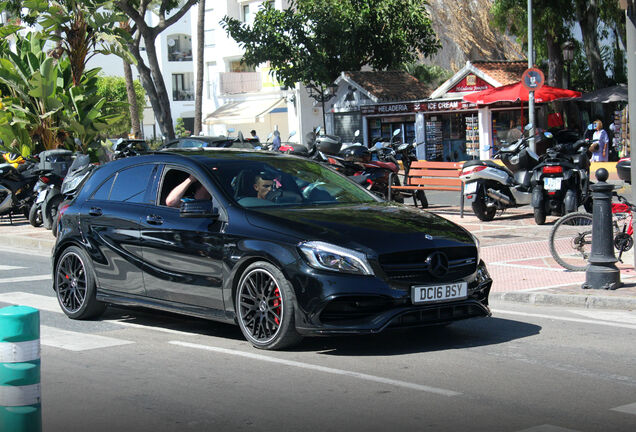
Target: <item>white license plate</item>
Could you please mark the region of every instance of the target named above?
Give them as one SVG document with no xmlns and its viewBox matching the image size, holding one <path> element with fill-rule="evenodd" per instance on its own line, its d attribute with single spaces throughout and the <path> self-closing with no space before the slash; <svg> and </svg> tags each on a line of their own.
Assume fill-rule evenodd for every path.
<svg viewBox="0 0 636 432">
<path fill-rule="evenodd" d="M 43 202 L 46 196 L 47 191 L 46 189 L 39 192 L 36 201 L 36 203 L 40 203 Z"/>
<path fill-rule="evenodd" d="M 457 282 L 457 283 L 423 286 L 412 286 L 412 302 L 415 304 L 428 303 L 454 299 L 462 299 L 467 298 L 467 282 Z"/>
<path fill-rule="evenodd" d="M 478 182 L 469 182 L 471 183 L 466 183 L 464 187 L 464 194 L 472 194 L 476 192 L 477 188 Z"/>
<path fill-rule="evenodd" d="M 561 188 L 561 184 L 562 178 L 560 177 L 556 177 L 552 178 L 544 178 L 544 189 L 546 189 L 550 191 L 560 190 Z"/>
</svg>

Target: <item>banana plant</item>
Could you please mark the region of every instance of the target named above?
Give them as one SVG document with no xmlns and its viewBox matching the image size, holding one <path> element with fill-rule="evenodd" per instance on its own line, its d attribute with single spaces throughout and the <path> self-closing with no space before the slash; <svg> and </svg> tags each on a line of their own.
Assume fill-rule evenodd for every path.
<svg viewBox="0 0 636 432">
<path fill-rule="evenodd" d="M 10 118 L 5 116 L 4 132 L 9 127 L 13 131 L 6 136 L 15 140 L 21 139 L 13 145 L 32 150 L 38 142 L 46 149 L 57 148 L 61 143 L 59 136 L 59 119 L 63 106 L 61 102 L 61 94 L 63 90 L 58 84 L 59 64 L 52 58 L 46 56 L 45 43 L 36 33 L 30 33 L 25 37 L 21 37 L 16 34 L 16 48 L 15 52 L 10 49 L 7 40 L 0 42 L 0 83 L 4 85 L 8 95 L 2 99 L 4 111 L 10 113 Z M 29 140 L 25 141 L 26 135 L 20 129 L 27 130 Z"/>
</svg>

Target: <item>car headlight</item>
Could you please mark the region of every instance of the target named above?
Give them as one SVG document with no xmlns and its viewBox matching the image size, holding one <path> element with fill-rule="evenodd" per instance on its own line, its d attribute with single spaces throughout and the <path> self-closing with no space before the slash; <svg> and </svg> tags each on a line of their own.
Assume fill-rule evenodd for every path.
<svg viewBox="0 0 636 432">
<path fill-rule="evenodd" d="M 374 273 L 368 262 L 365 254 L 357 251 L 318 241 L 299 243 L 299 248 L 308 261 L 309 265 L 317 269 L 348 273 L 368 275 L 373 275 Z"/>
</svg>

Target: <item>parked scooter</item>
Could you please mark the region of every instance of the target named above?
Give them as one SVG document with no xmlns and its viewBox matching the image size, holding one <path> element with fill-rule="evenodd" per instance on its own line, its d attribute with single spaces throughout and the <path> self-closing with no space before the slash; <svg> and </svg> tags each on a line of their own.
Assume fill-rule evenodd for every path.
<svg viewBox="0 0 636 432">
<path fill-rule="evenodd" d="M 61 186 L 61 194 L 63 199 L 58 206 L 57 212 L 51 229 L 54 236 L 57 236 L 61 216 L 64 212 L 70 203 L 77 195 L 84 182 L 97 167 L 96 165 L 90 163 L 90 159 L 89 155 L 82 154 L 78 154 L 73 161 Z"/>
<path fill-rule="evenodd" d="M 36 161 L 32 159 L 25 160 L 22 156 L 8 153 L 2 155 L 6 163 L 0 163 L 0 216 L 8 215 L 11 225 L 13 221 L 12 216 L 16 214 L 21 214 L 28 218 L 30 209 L 34 199 L 33 188 L 38 179 Z M 3 145 L 2 140 L 0 140 L 0 145 Z"/>
<path fill-rule="evenodd" d="M 397 147 L 396 151 L 400 156 L 402 163 L 404 171 L 404 178 L 406 179 L 409 174 L 412 162 L 417 161 L 416 148 L 416 143 L 415 141 L 412 143 L 402 143 Z M 413 197 L 415 206 L 417 207 L 417 201 L 419 200 L 421 204 L 422 208 L 428 208 L 428 203 L 427 198 L 424 190 L 416 190 Z"/>
<path fill-rule="evenodd" d="M 489 221 L 493 219 L 497 211 L 520 206 L 530 204 L 532 196 L 532 186 L 531 181 L 533 169 L 539 162 L 539 156 L 529 148 L 529 141 L 527 133 L 533 127 L 529 123 L 525 128 L 525 133 L 517 142 L 501 148 L 498 154 L 505 166 L 500 165 L 490 160 L 475 160 L 467 161 L 463 166 L 460 178 L 465 182 L 464 191 L 466 202 L 471 202 L 473 211 L 478 218 L 483 221 Z"/>
<path fill-rule="evenodd" d="M 541 157 L 541 163 L 534 168 L 531 182 L 533 187 L 533 191 L 531 203 L 534 210 L 535 221 L 539 226 L 545 223 L 548 214 L 559 216 L 576 211 L 580 205 L 584 205 L 587 211 L 592 211 L 592 202 L 590 190 L 589 172 L 590 162 L 588 148 L 593 143 L 589 140 L 580 139 L 574 143 L 556 144 L 552 147 L 547 149 L 546 155 Z"/>
<path fill-rule="evenodd" d="M 59 149 L 43 151 L 39 155 L 39 160 L 38 169 L 39 179 L 33 191 L 39 189 L 34 203 L 31 207 L 29 215 L 29 220 L 32 225 L 37 226 L 38 222 L 43 225 L 45 229 L 50 229 L 57 213 L 57 208 L 62 199 L 61 192 L 61 184 L 72 162 L 72 152 L 69 150 Z M 43 183 L 46 187 L 41 187 Z"/>
</svg>

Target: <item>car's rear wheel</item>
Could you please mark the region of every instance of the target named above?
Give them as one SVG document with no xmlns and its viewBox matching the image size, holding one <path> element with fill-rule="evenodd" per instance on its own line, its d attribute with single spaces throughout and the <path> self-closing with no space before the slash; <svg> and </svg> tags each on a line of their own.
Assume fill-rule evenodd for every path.
<svg viewBox="0 0 636 432">
<path fill-rule="evenodd" d="M 271 350 L 281 349 L 298 343 L 302 338 L 296 330 L 294 320 L 295 300 L 290 283 L 278 268 L 268 262 L 256 262 L 247 267 L 240 279 L 236 293 L 235 304 L 238 323 L 244 336 L 255 348 Z"/>
<path fill-rule="evenodd" d="M 105 304 L 96 300 L 96 284 L 92 266 L 89 256 L 80 248 L 75 246 L 71 246 L 64 251 L 55 268 L 55 289 L 58 301 L 64 313 L 69 317 L 73 319 L 88 319 L 97 317 L 103 313 L 106 308 Z"/>
</svg>

